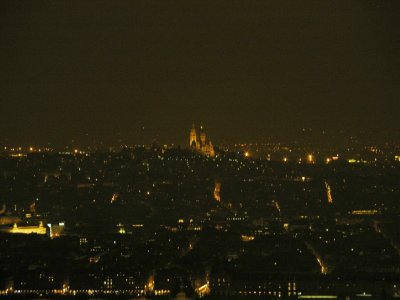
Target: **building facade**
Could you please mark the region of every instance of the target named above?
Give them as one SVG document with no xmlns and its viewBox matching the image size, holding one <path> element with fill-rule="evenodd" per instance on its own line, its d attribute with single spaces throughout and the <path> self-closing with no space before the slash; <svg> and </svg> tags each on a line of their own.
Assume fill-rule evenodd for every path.
<svg viewBox="0 0 400 300">
<path fill-rule="evenodd" d="M 212 143 L 211 140 L 207 140 L 207 137 L 205 131 L 204 131 L 202 126 L 200 126 L 200 130 L 198 132 L 196 129 L 194 123 L 190 131 L 190 138 L 189 145 L 191 149 L 210 157 L 214 157 L 215 155 L 215 151 Z"/>
</svg>

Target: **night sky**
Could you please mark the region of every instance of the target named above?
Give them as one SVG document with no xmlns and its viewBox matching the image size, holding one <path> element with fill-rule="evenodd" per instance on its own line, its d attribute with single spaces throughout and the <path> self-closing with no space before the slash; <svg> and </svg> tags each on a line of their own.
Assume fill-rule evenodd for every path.
<svg viewBox="0 0 400 300">
<path fill-rule="evenodd" d="M 343 129 L 350 131 L 400 129 L 400 1 L 253 1 L 249 0 L 155 1 L 29 1 L 1 0 L 0 6 L 0 144 L 67 145 L 71 140 L 113 143 L 147 143 L 155 140 L 161 143 L 186 143 L 192 121 L 203 124 L 215 143 L 237 141 L 256 141 L 268 136 L 293 138 L 302 127 L 332 131 Z"/>
</svg>

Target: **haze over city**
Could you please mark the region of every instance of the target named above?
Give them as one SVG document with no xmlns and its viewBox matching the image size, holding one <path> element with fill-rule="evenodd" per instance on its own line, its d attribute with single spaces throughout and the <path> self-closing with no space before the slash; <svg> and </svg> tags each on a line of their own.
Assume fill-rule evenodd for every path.
<svg viewBox="0 0 400 300">
<path fill-rule="evenodd" d="M 122 140 L 126 143 L 149 143 L 156 139 L 161 143 L 182 143 L 186 128 L 195 122 L 204 124 L 218 140 L 226 142 L 258 141 L 272 135 L 287 140 L 294 139 L 302 128 L 332 132 L 343 130 L 353 133 L 372 130 L 376 137 L 384 131 L 399 130 L 399 76 L 400 22 L 398 17 L 399 3 L 394 1 L 194 1 L 11 1 L 1 1 L 0 12 L 1 144 L 28 144 L 65 146 L 73 140 L 84 142 L 87 136 L 93 141 L 115 144 Z"/>
</svg>

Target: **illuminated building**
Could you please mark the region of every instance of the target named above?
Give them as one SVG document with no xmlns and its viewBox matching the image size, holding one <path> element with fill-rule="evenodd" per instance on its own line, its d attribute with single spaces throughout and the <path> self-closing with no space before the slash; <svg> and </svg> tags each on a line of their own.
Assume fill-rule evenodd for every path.
<svg viewBox="0 0 400 300">
<path fill-rule="evenodd" d="M 46 227 L 44 227 L 43 222 L 39 222 L 41 223 L 37 226 L 18 226 L 15 222 L 13 227 L 8 229 L 4 229 L 2 230 L 9 233 L 18 234 L 31 234 L 33 233 L 38 234 L 42 234 L 42 235 L 46 234 Z"/>
<path fill-rule="evenodd" d="M 249 297 L 253 299 L 270 298 L 276 299 L 281 298 L 291 298 L 289 297 L 297 298 L 298 293 L 299 293 L 295 279 L 290 276 L 279 275 L 281 276 L 272 276 L 269 274 L 260 274 L 238 272 L 230 275 L 224 274 L 215 274 L 210 281 L 210 294 L 217 297 L 222 296 L 233 296 L 243 298 Z"/>
<path fill-rule="evenodd" d="M 215 155 L 215 151 L 212 143 L 211 140 L 207 140 L 206 134 L 204 131 L 202 125 L 200 128 L 200 133 L 198 136 L 194 123 L 190 131 L 190 137 L 189 146 L 191 149 L 203 154 L 207 156 L 214 157 Z"/>
<path fill-rule="evenodd" d="M 378 210 L 374 209 L 370 210 L 355 210 L 351 211 L 351 214 L 354 215 L 374 215 L 378 214 Z"/>
<path fill-rule="evenodd" d="M 49 228 L 49 234 L 50 238 L 60 237 L 62 235 L 65 228 L 65 224 L 64 222 L 60 222 L 57 224 L 47 224 L 47 225 Z"/>
</svg>

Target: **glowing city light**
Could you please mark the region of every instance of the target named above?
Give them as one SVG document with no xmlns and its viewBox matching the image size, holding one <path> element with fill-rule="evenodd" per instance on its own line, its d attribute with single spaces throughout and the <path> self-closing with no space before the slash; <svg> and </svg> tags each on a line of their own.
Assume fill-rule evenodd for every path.
<svg viewBox="0 0 400 300">
<path fill-rule="evenodd" d="M 213 194 L 215 200 L 218 202 L 221 202 L 220 192 L 221 188 L 221 182 L 217 181 L 216 180 Z"/>
<path fill-rule="evenodd" d="M 329 205 L 330 204 L 334 203 L 333 202 L 333 200 L 331 192 L 331 188 L 327 181 L 325 181 L 326 192 Z"/>
</svg>

